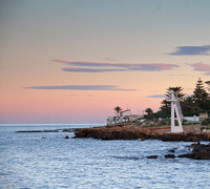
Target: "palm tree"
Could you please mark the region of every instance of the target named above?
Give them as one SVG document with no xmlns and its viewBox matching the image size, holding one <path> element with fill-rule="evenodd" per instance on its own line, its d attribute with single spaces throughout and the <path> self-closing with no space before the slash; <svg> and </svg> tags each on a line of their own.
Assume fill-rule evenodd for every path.
<svg viewBox="0 0 210 189">
<path fill-rule="evenodd" d="M 183 88 L 179 86 L 177 87 L 169 87 L 166 92 L 166 96 L 170 96 L 170 91 L 173 90 L 176 94 L 178 98 L 182 98 L 184 96 L 183 92 L 182 94 Z"/>
<path fill-rule="evenodd" d="M 114 109 L 117 113 L 118 117 L 119 115 L 119 114 L 122 109 L 120 106 L 116 106 Z"/>
<path fill-rule="evenodd" d="M 150 116 L 153 114 L 153 110 L 151 108 L 147 108 L 145 111 L 149 117 Z"/>
</svg>

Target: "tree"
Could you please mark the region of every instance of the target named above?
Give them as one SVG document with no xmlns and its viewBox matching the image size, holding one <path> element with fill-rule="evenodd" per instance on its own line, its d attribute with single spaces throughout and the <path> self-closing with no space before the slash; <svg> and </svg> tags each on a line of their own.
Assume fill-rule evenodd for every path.
<svg viewBox="0 0 210 189">
<path fill-rule="evenodd" d="M 182 111 L 184 116 L 189 116 L 198 115 L 199 113 L 200 108 L 199 108 L 195 102 L 194 98 L 191 94 L 191 96 L 186 97 L 182 103 L 181 101 Z"/>
<path fill-rule="evenodd" d="M 170 113 L 171 103 L 166 100 L 168 99 L 164 99 L 161 103 L 160 111 L 158 113 L 162 118 L 166 118 L 170 117 Z M 170 91 L 172 90 L 174 91 L 178 98 L 182 98 L 184 96 L 183 89 L 181 86 L 176 86 L 178 87 L 168 87 L 166 90 L 166 97 L 169 98 L 170 96 Z"/>
<path fill-rule="evenodd" d="M 122 109 L 120 106 L 116 106 L 114 109 L 117 113 L 118 117 L 119 115 L 119 114 Z"/>
<path fill-rule="evenodd" d="M 210 80 L 205 82 L 207 85 L 208 90 L 210 93 Z"/>
<path fill-rule="evenodd" d="M 166 118 L 170 117 L 170 108 L 171 106 L 170 101 L 169 103 L 166 99 L 162 101 L 161 100 L 161 105 L 160 109 L 159 114 L 162 118 Z"/>
<path fill-rule="evenodd" d="M 154 118 L 153 114 L 153 110 L 150 108 L 148 108 L 144 111 L 148 114 L 146 116 L 145 114 L 145 118 L 150 119 L 148 120 L 152 119 L 151 120 Z"/>
<path fill-rule="evenodd" d="M 208 95 L 205 89 L 203 81 L 202 82 L 201 78 L 199 78 L 196 84 L 196 86 L 194 92 L 193 91 L 195 99 L 198 105 L 201 109 L 205 109 L 206 105 L 206 103 Z"/>
<path fill-rule="evenodd" d="M 195 96 L 196 100 L 202 100 L 206 98 L 207 98 L 207 93 L 204 87 L 204 85 L 203 81 L 199 78 L 196 84 L 196 87 L 193 93 L 194 93 L 194 98 Z"/>
<path fill-rule="evenodd" d="M 166 96 L 168 97 L 171 95 L 169 94 L 171 90 L 173 90 L 177 96 L 178 98 L 182 98 L 184 95 L 183 91 L 182 93 L 183 89 L 183 88 L 179 86 L 177 87 L 169 87 L 166 92 Z"/>
<path fill-rule="evenodd" d="M 176 92 L 177 97 L 182 98 L 182 99 L 180 102 L 182 109 L 183 114 L 184 116 L 188 116 L 199 115 L 199 113 L 203 112 L 207 112 L 210 116 L 210 92 L 208 96 L 208 94 L 205 89 L 205 86 L 203 85 L 207 84 L 208 86 L 208 90 L 210 90 L 210 81 L 206 81 L 205 83 L 199 78 L 196 84 L 196 86 L 194 90 L 193 95 L 185 96 L 184 98 L 183 88 L 181 87 L 171 87 L 167 88 L 166 95 L 166 97 L 171 97 L 170 96 L 170 91 L 172 90 Z M 166 119 L 170 117 L 171 102 L 169 102 L 168 103 L 167 98 L 161 101 L 161 106 L 159 111 L 153 114 L 153 117 L 159 118 L 166 118 Z"/>
<path fill-rule="evenodd" d="M 202 100 L 207 94 L 205 90 L 203 80 L 202 82 L 201 78 L 199 78 L 196 84 L 196 87 L 193 93 L 194 93 L 194 97 L 198 100 Z"/>
<path fill-rule="evenodd" d="M 153 110 L 151 108 L 147 108 L 145 111 L 149 117 L 150 116 L 153 114 Z"/>
</svg>

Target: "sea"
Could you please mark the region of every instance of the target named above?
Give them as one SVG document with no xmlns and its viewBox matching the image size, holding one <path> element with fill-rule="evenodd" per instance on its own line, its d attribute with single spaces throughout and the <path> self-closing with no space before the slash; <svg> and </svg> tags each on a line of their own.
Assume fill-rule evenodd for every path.
<svg viewBox="0 0 210 189">
<path fill-rule="evenodd" d="M 170 149 L 176 149 L 175 155 L 186 153 L 189 149 L 185 147 L 192 144 L 192 142 L 165 142 L 158 140 L 98 140 L 90 138 L 74 138 L 74 132 L 58 132 L 18 133 L 15 131 L 34 130 L 48 130 L 68 128 L 85 128 L 99 126 L 94 124 L 32 124 L 12 125 L 0 125 L 0 189 L 61 189 L 59 188 L 79 189 L 153 189 L 210 189 L 210 160 L 196 160 L 185 158 L 180 158 L 166 159 L 165 154 L 171 154 Z M 151 155 L 158 155 L 158 159 L 147 159 Z M 70 139 L 65 139 L 67 134 Z M 209 142 L 200 142 L 204 144 Z"/>
</svg>

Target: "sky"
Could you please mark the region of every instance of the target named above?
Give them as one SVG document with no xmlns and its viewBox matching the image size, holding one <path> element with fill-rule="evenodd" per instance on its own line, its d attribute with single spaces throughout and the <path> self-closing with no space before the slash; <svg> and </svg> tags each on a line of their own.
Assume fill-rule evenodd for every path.
<svg viewBox="0 0 210 189">
<path fill-rule="evenodd" d="M 157 111 L 168 87 L 182 86 L 185 94 L 192 94 L 199 77 L 204 81 L 210 80 L 210 1 L 200 0 L 108 0 L 0 0 L 0 124 L 19 123 L 105 123 L 108 116 L 114 115 L 114 107 L 119 106 L 125 109 L 130 108 L 133 114 L 142 114 L 147 107 Z"/>
</svg>

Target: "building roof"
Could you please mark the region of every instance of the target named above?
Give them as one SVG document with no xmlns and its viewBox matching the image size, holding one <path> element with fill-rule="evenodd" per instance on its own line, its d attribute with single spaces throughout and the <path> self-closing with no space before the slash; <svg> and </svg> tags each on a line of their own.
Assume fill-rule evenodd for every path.
<svg viewBox="0 0 210 189">
<path fill-rule="evenodd" d="M 125 110 L 119 112 L 121 113 L 128 111 L 132 111 L 129 109 Z"/>
</svg>

